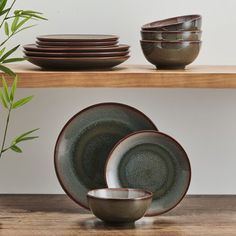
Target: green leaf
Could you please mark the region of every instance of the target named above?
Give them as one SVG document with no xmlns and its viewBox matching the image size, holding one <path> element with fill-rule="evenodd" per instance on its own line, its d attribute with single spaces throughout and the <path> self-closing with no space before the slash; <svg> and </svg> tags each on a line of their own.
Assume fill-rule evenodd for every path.
<svg viewBox="0 0 236 236">
<path fill-rule="evenodd" d="M 16 76 L 13 82 L 10 95 L 10 100 L 13 101 L 14 99 L 15 93 L 17 86 L 18 76 Z"/>
<path fill-rule="evenodd" d="M 4 15 L 5 14 L 10 11 L 10 8 L 8 8 L 0 12 L 0 16 Z"/>
<path fill-rule="evenodd" d="M 0 58 L 0 62 L 4 61 L 6 59 L 18 49 L 20 45 L 17 45 L 17 46 L 13 48 L 6 53 Z"/>
<path fill-rule="evenodd" d="M 7 83 L 4 77 L 2 77 L 2 81 L 4 96 L 5 98 L 8 103 L 10 102 L 10 98 L 9 94 L 8 87 Z"/>
<path fill-rule="evenodd" d="M 7 21 L 5 21 L 4 27 L 5 33 L 8 37 L 9 35 L 9 26 Z"/>
<path fill-rule="evenodd" d="M 46 18 L 34 13 L 29 13 L 25 12 L 27 13 L 23 12 L 22 11 L 21 16 L 29 16 L 35 19 L 39 19 L 46 20 L 48 19 Z"/>
<path fill-rule="evenodd" d="M 22 153 L 21 147 L 20 149 L 17 145 L 14 145 L 10 147 L 10 149 L 18 153 Z"/>
<path fill-rule="evenodd" d="M 21 142 L 35 139 L 39 137 L 40 136 L 33 136 L 29 137 L 26 137 L 22 138 L 18 141 L 15 143 L 17 143 Z"/>
<path fill-rule="evenodd" d="M 23 61 L 28 60 L 25 58 L 11 58 L 6 60 L 5 60 L 1 63 L 7 64 L 5 63 L 9 63 Z"/>
<path fill-rule="evenodd" d="M 8 107 L 7 102 L 6 102 L 4 97 L 3 94 L 2 90 L 0 90 L 0 95 L 3 106 L 7 109 L 8 109 Z"/>
<path fill-rule="evenodd" d="M 30 96 L 23 98 L 19 100 L 12 105 L 13 110 L 14 109 L 18 108 L 31 101 L 33 97 L 34 96 Z"/>
<path fill-rule="evenodd" d="M 40 15 L 44 14 L 42 12 L 38 12 L 33 10 L 23 10 L 22 12 L 27 14 L 28 13 L 40 14 Z"/>
<path fill-rule="evenodd" d="M 11 76 L 14 76 L 15 78 L 16 75 L 10 68 L 6 67 L 1 64 L 0 65 L 0 71 L 2 71 L 7 74 Z"/>
<path fill-rule="evenodd" d="M 15 32 L 17 30 L 22 26 L 33 17 L 28 17 L 26 18 L 25 18 L 16 25 L 16 27 Z"/>
<path fill-rule="evenodd" d="M 7 47 L 5 47 L 1 49 L 0 51 L 0 55 L 1 57 L 4 52 L 6 48 Z"/>
<path fill-rule="evenodd" d="M 16 143 L 17 142 L 18 142 L 29 135 L 30 134 L 31 134 L 36 131 L 40 129 L 38 128 L 36 129 L 34 129 L 22 134 L 14 139 Z"/>
<path fill-rule="evenodd" d="M 17 30 L 17 25 L 19 21 L 20 17 L 18 16 L 16 16 L 13 21 L 11 27 L 11 31 L 14 32 Z"/>
<path fill-rule="evenodd" d="M 31 28 L 37 25 L 35 24 L 33 25 L 27 26 L 22 28 L 16 32 L 15 33 L 15 34 L 27 29 Z"/>
<path fill-rule="evenodd" d="M 0 0 L 0 11 L 1 13 L 4 9 L 7 3 L 7 0 Z"/>
</svg>

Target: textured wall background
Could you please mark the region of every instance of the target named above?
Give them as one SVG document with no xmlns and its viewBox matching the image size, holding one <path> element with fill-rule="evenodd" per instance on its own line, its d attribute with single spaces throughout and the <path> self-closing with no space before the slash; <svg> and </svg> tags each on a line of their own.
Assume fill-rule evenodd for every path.
<svg viewBox="0 0 236 236">
<path fill-rule="evenodd" d="M 69 118 L 80 110 L 95 103 L 110 101 L 126 103 L 139 109 L 148 115 L 157 125 L 160 130 L 174 136 L 183 146 L 189 155 L 193 171 L 192 183 L 189 192 L 196 194 L 207 193 L 211 194 L 236 193 L 236 187 L 235 183 L 236 175 L 235 169 L 236 163 L 236 108 L 235 104 L 236 98 L 236 90 L 183 89 L 47 89 L 18 89 L 18 97 L 35 94 L 34 100 L 22 109 L 17 110 L 12 117 L 11 126 L 9 137 L 16 135 L 31 128 L 40 127 L 40 139 L 24 145 L 24 152 L 21 156 L 13 153 L 7 153 L 0 162 L 0 193 L 58 193 L 62 192 L 55 175 L 53 163 L 53 150 L 56 139 L 62 127 Z M 189 0 L 170 1 L 150 0 L 145 1 L 129 0 L 112 1 L 108 0 L 77 0 L 43 1 L 22 0 L 16 5 L 20 8 L 36 9 L 43 12 L 49 18 L 49 22 L 39 22 L 39 26 L 19 35 L 9 46 L 19 42 L 23 44 L 34 42 L 36 35 L 52 33 L 104 33 L 120 35 L 121 42 L 130 44 L 132 57 L 127 63 L 143 64 L 147 63 L 142 55 L 139 44 L 139 32 L 141 24 L 154 20 L 172 16 L 193 13 L 199 13 L 203 15 L 203 45 L 202 50 L 195 64 L 235 64 L 236 46 L 236 31 L 234 31 L 236 21 L 235 8 L 236 4 L 234 0 L 220 1 L 201 0 L 197 1 Z M 0 115 L 0 125 L 4 116 Z"/>
</svg>

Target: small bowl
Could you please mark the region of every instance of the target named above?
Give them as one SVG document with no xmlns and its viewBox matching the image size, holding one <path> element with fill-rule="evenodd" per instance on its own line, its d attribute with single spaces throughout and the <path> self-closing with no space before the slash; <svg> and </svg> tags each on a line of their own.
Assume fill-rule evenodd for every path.
<svg viewBox="0 0 236 236">
<path fill-rule="evenodd" d="M 193 41 L 197 41 L 201 40 L 202 31 L 141 31 L 141 36 L 143 40 L 148 40 L 167 41 L 171 41 L 184 40 Z"/>
<path fill-rule="evenodd" d="M 186 65 L 187 65 L 191 63 L 195 60 L 199 53 L 201 46 L 201 41 L 158 41 L 142 40 L 140 41 L 142 50 L 144 54 L 144 55 L 149 62 L 156 66 L 157 69 L 184 69 Z"/>
<path fill-rule="evenodd" d="M 192 31 L 198 30 L 197 31 L 201 29 L 202 19 L 201 15 L 183 15 L 185 16 L 180 16 L 169 18 L 162 20 L 156 21 L 149 23 L 146 24 L 142 26 L 142 30 L 147 30 L 166 31 L 181 31 L 185 30 Z"/>
<path fill-rule="evenodd" d="M 87 197 L 89 206 L 94 215 L 104 221 L 110 223 L 130 223 L 142 218 L 149 207 L 152 201 L 152 193 L 148 191 L 137 189 L 112 188 L 109 188 L 106 189 L 102 189 L 92 190 L 88 192 Z"/>
</svg>

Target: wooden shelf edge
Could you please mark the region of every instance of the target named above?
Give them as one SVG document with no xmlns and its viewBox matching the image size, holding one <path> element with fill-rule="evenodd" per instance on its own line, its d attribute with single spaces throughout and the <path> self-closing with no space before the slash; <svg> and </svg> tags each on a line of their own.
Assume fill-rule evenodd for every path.
<svg viewBox="0 0 236 236">
<path fill-rule="evenodd" d="M 137 65 L 126 65 L 114 68 L 113 70 L 101 71 L 45 71 L 29 64 L 18 64 L 10 66 L 20 77 L 18 87 L 25 88 L 59 88 L 66 87 L 70 88 L 77 87 L 90 88 L 94 87 L 119 88 L 236 88 L 236 66 L 212 66 L 202 65 L 190 66 L 185 70 L 156 70 L 153 66 Z M 10 84 L 13 78 L 7 77 Z"/>
</svg>

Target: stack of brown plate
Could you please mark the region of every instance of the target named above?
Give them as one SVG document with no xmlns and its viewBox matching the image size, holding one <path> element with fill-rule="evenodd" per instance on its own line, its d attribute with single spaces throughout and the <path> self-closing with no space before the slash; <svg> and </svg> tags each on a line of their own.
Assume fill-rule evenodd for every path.
<svg viewBox="0 0 236 236">
<path fill-rule="evenodd" d="M 38 36 L 37 39 L 36 44 L 31 44 L 23 46 L 25 55 L 30 62 L 42 68 L 47 69 L 78 70 L 76 69 L 104 69 L 111 68 L 120 64 L 127 60 L 129 57 L 129 46 L 124 44 L 118 44 L 118 37 L 114 35 L 100 35 L 87 34 L 89 35 L 81 34 L 61 34 L 59 35 L 50 35 Z"/>
</svg>

